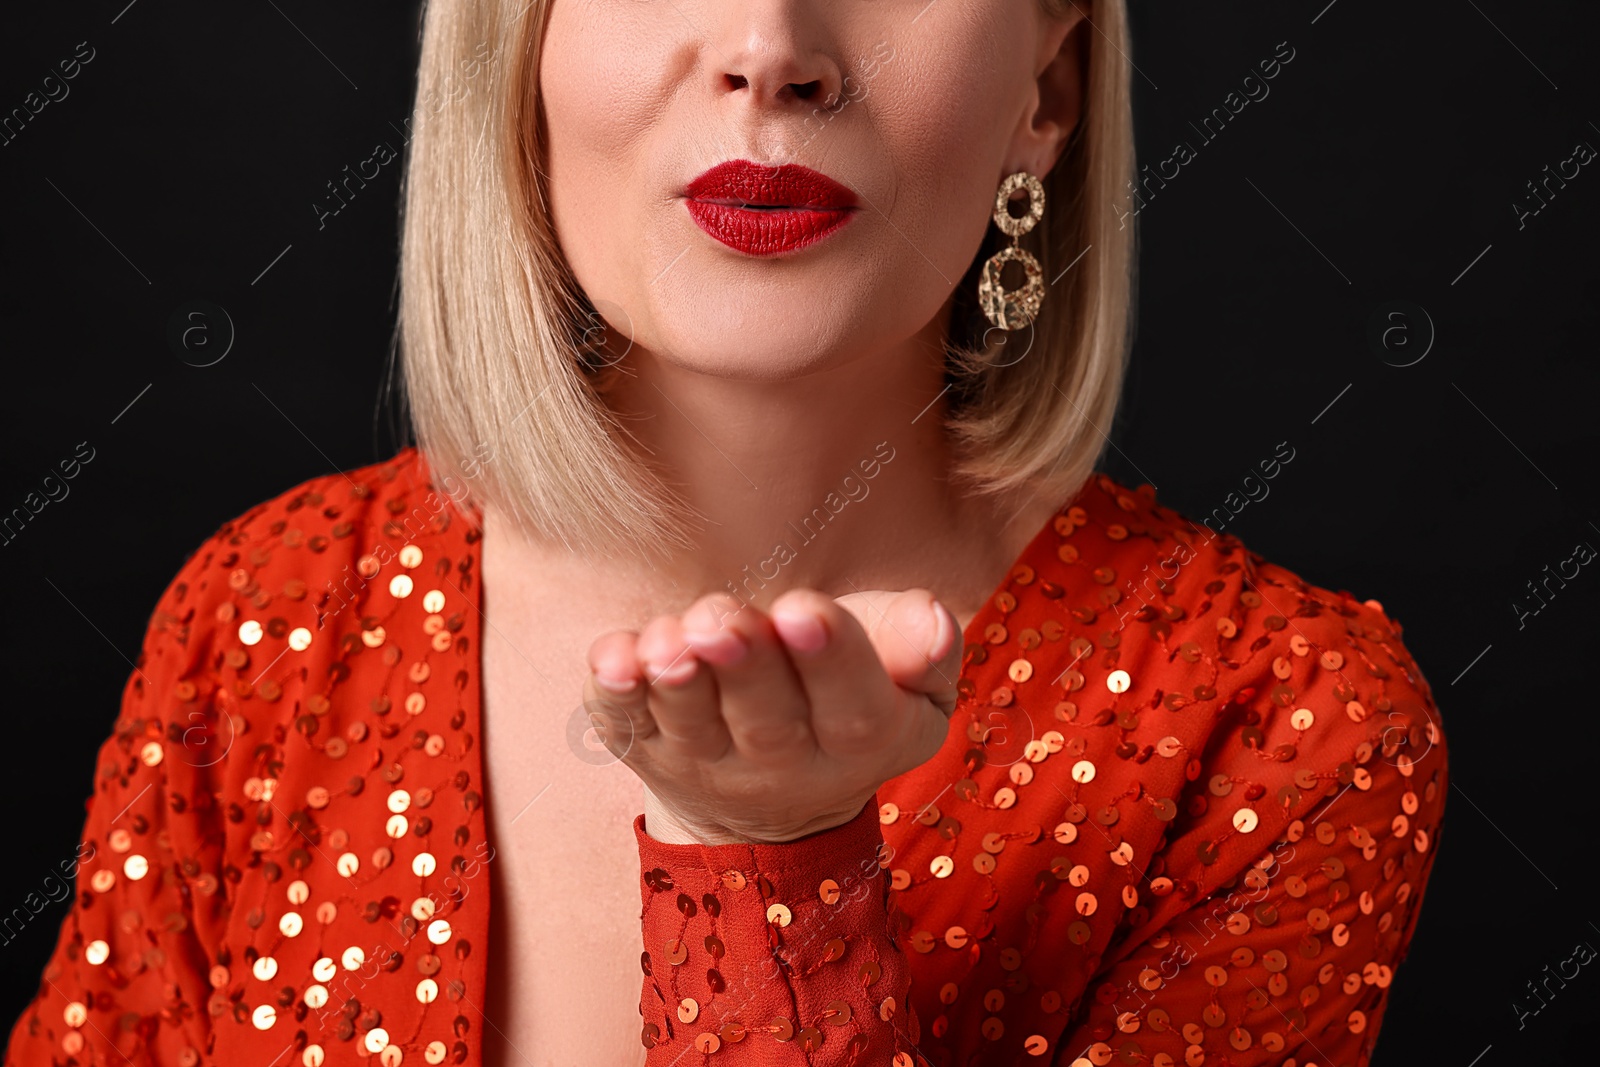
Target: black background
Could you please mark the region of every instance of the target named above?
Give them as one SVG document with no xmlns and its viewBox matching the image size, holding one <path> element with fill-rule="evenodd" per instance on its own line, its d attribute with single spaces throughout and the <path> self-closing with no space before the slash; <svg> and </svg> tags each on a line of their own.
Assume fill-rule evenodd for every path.
<svg viewBox="0 0 1600 1067">
<path fill-rule="evenodd" d="M 1198 155 L 1142 208 L 1140 320 L 1131 378 L 1102 468 L 1196 518 L 1208 514 L 1284 441 L 1296 457 L 1226 529 L 1312 582 L 1383 602 L 1433 686 L 1451 742 L 1452 786 L 1439 858 L 1416 940 L 1396 982 L 1377 1063 L 1576 1062 L 1600 983 L 1590 966 L 1535 1015 L 1524 985 L 1600 935 L 1587 859 L 1598 730 L 1589 666 L 1600 568 L 1588 566 L 1520 625 L 1515 602 L 1583 542 L 1600 549 L 1600 509 L 1595 508 L 1595 233 L 1600 211 L 1600 163 L 1591 163 L 1521 224 L 1513 204 L 1581 141 L 1600 149 L 1592 4 L 1287 0 L 1197 4 L 1132 2 L 1140 156 L 1153 164 L 1186 139 Z M 46 506 L 3 550 L 8 691 L 0 816 L 8 825 L 0 916 L 20 905 L 76 846 L 96 748 L 109 731 L 152 605 L 189 552 L 224 521 L 310 476 L 383 459 L 400 444 L 380 397 L 391 350 L 400 161 L 392 163 L 320 231 L 312 204 L 382 141 L 401 148 L 417 58 L 417 4 L 116 0 L 11 8 L 0 52 L 0 109 L 8 113 L 85 40 L 95 56 L 0 154 L 4 231 L 5 458 L 0 509 L 16 508 L 83 441 L 95 451 L 62 500 Z M 0 941 L 0 1013 L 7 1028 L 32 994 L 68 905 L 58 903 Z M 167 340 L 169 320 L 194 299 L 225 307 L 237 334 L 227 357 L 207 368 L 185 364 Z M 1210 144 L 1190 129 L 1283 42 L 1295 58 Z M 1370 340 L 1370 324 L 1397 300 L 1408 303 L 1387 348 Z"/>
</svg>

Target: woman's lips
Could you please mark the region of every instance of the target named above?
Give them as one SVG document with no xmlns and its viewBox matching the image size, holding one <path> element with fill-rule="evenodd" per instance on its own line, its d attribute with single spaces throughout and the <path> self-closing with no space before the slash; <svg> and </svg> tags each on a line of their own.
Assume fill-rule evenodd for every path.
<svg viewBox="0 0 1600 1067">
<path fill-rule="evenodd" d="M 818 171 L 795 164 L 765 165 L 745 160 L 732 160 L 715 166 L 694 179 L 686 188 L 686 206 L 693 220 L 711 236 L 737 251 L 754 256 L 769 256 L 792 252 L 825 238 L 846 224 L 856 212 L 859 201 L 849 189 Z"/>
</svg>

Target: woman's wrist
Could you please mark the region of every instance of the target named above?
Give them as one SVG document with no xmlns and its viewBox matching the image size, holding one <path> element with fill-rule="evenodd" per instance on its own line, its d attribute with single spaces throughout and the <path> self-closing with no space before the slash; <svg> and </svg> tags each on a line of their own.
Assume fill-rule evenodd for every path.
<svg viewBox="0 0 1600 1067">
<path fill-rule="evenodd" d="M 724 828 L 691 827 L 660 803 L 647 785 L 644 790 L 644 805 L 645 829 L 651 838 L 661 843 L 678 845 L 691 844 L 712 845 L 738 843 L 739 839 Z"/>
<path fill-rule="evenodd" d="M 770 840 L 741 833 L 724 825 L 687 820 L 668 808 L 647 785 L 643 789 L 645 829 L 651 839 L 663 844 L 715 846 L 729 844 L 782 844 L 800 837 L 836 828 L 852 821 L 860 811 L 860 806 L 845 814 L 830 818 L 819 818 L 814 825 L 808 824 L 803 833 Z"/>
</svg>

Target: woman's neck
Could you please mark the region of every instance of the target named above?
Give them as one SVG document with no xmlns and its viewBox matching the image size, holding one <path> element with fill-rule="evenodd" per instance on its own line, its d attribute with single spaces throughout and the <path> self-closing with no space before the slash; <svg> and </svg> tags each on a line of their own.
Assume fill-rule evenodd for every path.
<svg viewBox="0 0 1600 1067">
<path fill-rule="evenodd" d="M 787 588 L 811 587 L 835 596 L 868 589 L 932 588 L 965 625 L 1059 501 L 1036 500 L 1011 521 L 990 502 L 975 499 L 950 479 L 953 454 L 946 432 L 942 349 L 933 332 L 873 357 L 788 380 L 738 380 L 699 372 L 647 357 L 635 359 L 606 398 L 664 478 L 703 519 L 692 550 L 662 555 L 650 562 L 586 561 L 606 586 L 614 581 L 636 594 L 650 587 L 649 599 L 687 602 L 704 593 L 721 590 L 762 608 Z M 524 546 L 550 566 L 571 558 L 557 546 Z"/>
</svg>

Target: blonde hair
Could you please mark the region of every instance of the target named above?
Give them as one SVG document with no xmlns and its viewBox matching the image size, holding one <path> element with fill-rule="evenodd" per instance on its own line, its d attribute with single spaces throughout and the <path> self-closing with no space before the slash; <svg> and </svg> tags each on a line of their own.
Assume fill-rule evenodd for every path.
<svg viewBox="0 0 1600 1067">
<path fill-rule="evenodd" d="M 593 552 L 688 544 L 691 516 L 639 454 L 603 399 L 584 351 L 585 331 L 599 321 L 565 265 L 548 212 L 536 91 L 547 0 L 428 0 L 424 9 L 417 100 L 403 183 L 398 344 L 409 423 L 435 482 L 460 510 L 490 502 L 525 532 Z M 1131 334 L 1133 235 L 1113 205 L 1134 175 L 1125 0 L 1093 0 L 1085 115 L 1047 178 L 1045 219 L 1021 240 L 1045 268 L 1046 300 L 1030 332 L 987 331 L 975 294 L 982 262 L 1007 241 L 994 225 L 959 288 L 947 343 L 948 426 L 960 458 L 955 474 L 981 493 L 1067 496 L 1087 481 L 1099 459 L 1117 406 Z M 1061 15 L 1075 0 L 1039 0 L 1047 12 Z"/>
</svg>

